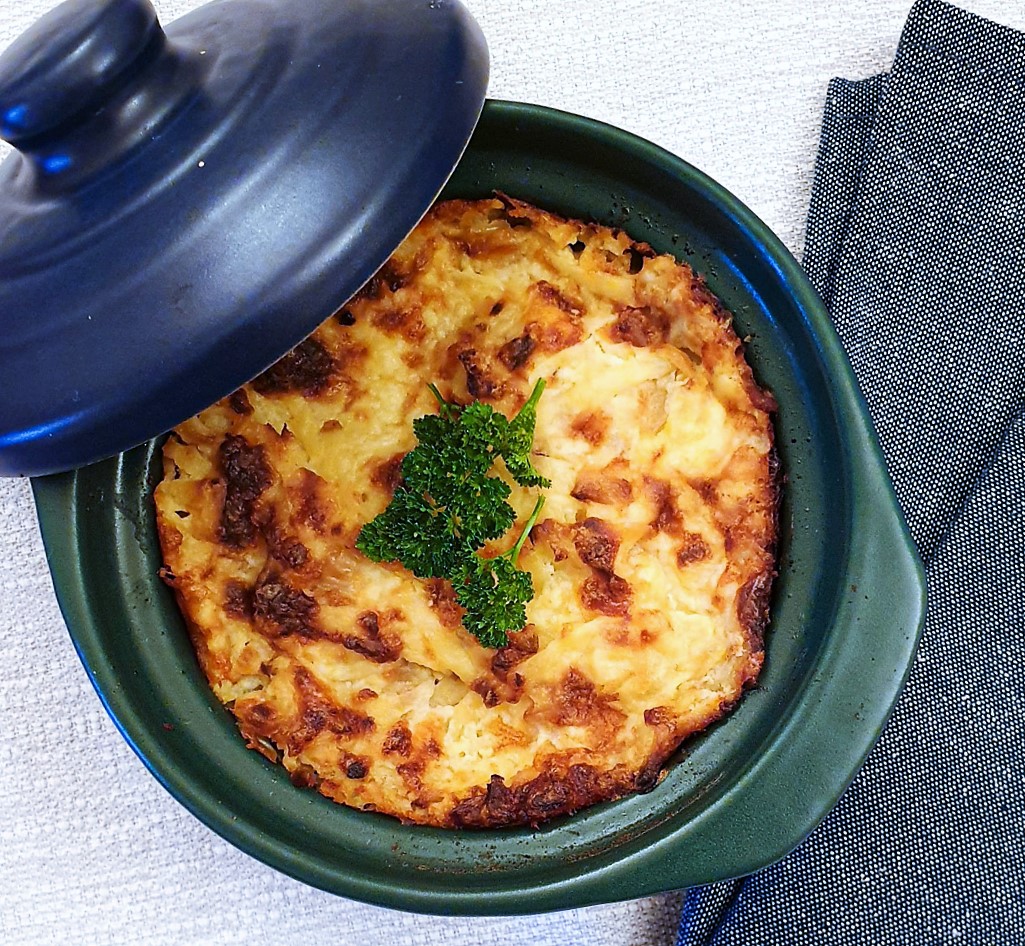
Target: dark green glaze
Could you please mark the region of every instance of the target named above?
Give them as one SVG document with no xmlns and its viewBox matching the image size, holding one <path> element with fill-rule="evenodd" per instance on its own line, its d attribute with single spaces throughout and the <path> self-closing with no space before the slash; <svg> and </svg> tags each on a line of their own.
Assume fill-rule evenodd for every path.
<svg viewBox="0 0 1025 946">
<path fill-rule="evenodd" d="M 110 715 L 150 770 L 195 815 L 234 844 L 286 873 L 326 890 L 391 907 L 441 913 L 534 912 L 630 898 L 744 874 L 773 862 L 795 847 L 830 810 L 877 739 L 909 668 L 924 612 L 924 577 L 896 505 L 865 406 L 823 306 L 786 249 L 745 207 L 694 168 L 623 131 L 538 107 L 492 101 L 444 196 L 482 197 L 496 188 L 565 214 L 615 225 L 693 264 L 733 312 L 757 375 L 778 397 L 777 443 L 787 479 L 781 516 L 781 556 L 764 675 L 731 716 L 685 746 L 654 791 L 590 809 L 534 831 L 453 832 L 400 825 L 387 817 L 350 810 L 291 785 L 283 771 L 244 747 L 230 716 L 214 699 L 201 676 L 173 599 L 156 575 L 160 564 L 150 496 L 160 470 L 156 441 L 80 471 L 34 481 L 38 510 L 57 592 L 76 647 Z"/>
</svg>

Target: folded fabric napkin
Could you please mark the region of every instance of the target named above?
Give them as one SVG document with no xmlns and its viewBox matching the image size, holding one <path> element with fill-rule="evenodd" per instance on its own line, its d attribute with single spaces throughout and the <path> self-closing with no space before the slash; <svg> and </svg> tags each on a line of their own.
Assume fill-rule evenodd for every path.
<svg viewBox="0 0 1025 946">
<path fill-rule="evenodd" d="M 860 82 L 834 80 L 829 88 L 807 231 L 804 265 L 826 302 L 866 396 L 901 503 L 928 573 L 929 606 L 925 630 L 908 685 L 878 746 L 831 816 L 788 858 L 753 877 L 689 891 L 683 905 L 679 946 L 749 946 L 756 943 L 1025 945 L 1025 35 L 934 0 L 920 0 L 911 11 L 890 73 Z"/>
</svg>

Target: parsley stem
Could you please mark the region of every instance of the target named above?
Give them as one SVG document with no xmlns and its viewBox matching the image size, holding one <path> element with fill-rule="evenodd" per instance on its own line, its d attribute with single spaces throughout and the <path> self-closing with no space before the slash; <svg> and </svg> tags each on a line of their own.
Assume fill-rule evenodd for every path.
<svg viewBox="0 0 1025 946">
<path fill-rule="evenodd" d="M 544 496 L 539 496 L 532 512 L 515 546 L 504 555 L 514 564 L 516 563 L 518 556 L 529 534 L 536 522 L 545 501 Z"/>
<path fill-rule="evenodd" d="M 528 410 L 535 408 L 545 388 L 546 383 L 544 378 L 539 378 L 536 383 L 532 393 L 527 401 L 520 410 L 517 415 L 518 416 Z"/>
<path fill-rule="evenodd" d="M 442 416 L 449 420 L 456 420 L 456 412 L 452 404 L 445 399 L 438 388 L 432 383 L 428 383 L 428 387 L 432 394 L 438 402 Z"/>
</svg>

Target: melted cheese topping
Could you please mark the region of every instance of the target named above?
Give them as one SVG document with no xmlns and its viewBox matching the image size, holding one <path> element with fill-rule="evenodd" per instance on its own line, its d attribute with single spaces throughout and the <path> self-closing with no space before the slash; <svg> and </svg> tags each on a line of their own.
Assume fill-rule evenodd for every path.
<svg viewBox="0 0 1025 946">
<path fill-rule="evenodd" d="M 202 665 L 217 696 L 231 707 L 250 745 L 289 768 L 294 781 L 350 805 L 442 827 L 533 823 L 655 784 L 667 756 L 688 736 L 724 714 L 758 675 L 773 567 L 778 485 L 772 443 L 773 399 L 755 383 L 727 314 L 688 267 L 606 228 L 561 219 L 510 198 L 438 204 L 358 296 L 288 356 L 244 388 L 179 427 L 165 446 L 165 478 L 155 491 L 166 578 L 178 594 Z M 404 454 L 414 446 L 412 419 L 437 409 L 426 385 L 433 380 L 449 400 L 485 400 L 510 417 L 520 408 L 539 376 L 548 382 L 539 406 L 532 461 L 551 482 L 543 513 L 517 563 L 534 577 L 527 626 L 499 651 L 484 649 L 465 630 L 449 583 L 419 580 L 399 565 L 372 563 L 354 548 L 359 529 L 388 505 Z M 519 524 L 484 553 L 504 552 L 518 535 L 537 495 L 510 482 Z"/>
</svg>

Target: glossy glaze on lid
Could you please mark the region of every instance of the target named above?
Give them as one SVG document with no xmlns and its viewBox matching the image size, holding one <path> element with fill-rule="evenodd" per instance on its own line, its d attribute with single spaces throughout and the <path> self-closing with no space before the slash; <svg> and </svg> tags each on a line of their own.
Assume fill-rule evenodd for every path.
<svg viewBox="0 0 1025 946">
<path fill-rule="evenodd" d="M 161 29 L 148 0 L 67 0 L 0 55 L 0 133 L 18 149 L 0 167 L 0 365 L 6 394 L 0 404 L 0 475 L 44 474 L 98 460 L 166 430 L 254 376 L 305 336 L 367 280 L 426 211 L 460 157 L 482 108 L 488 73 L 487 48 L 478 27 L 456 0 L 217 0 Z"/>
</svg>

